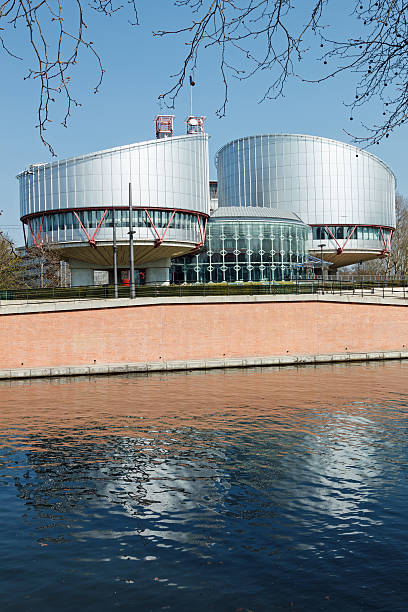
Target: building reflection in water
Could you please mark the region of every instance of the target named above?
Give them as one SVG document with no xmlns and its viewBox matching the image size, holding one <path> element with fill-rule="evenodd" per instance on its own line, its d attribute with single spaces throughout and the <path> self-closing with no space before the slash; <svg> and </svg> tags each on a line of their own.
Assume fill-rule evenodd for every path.
<svg viewBox="0 0 408 612">
<path fill-rule="evenodd" d="M 340 521 L 364 523 L 371 520 L 369 509 L 361 508 L 381 481 L 386 466 L 382 463 L 385 424 L 400 416 L 383 404 L 384 382 L 390 383 L 390 369 L 382 364 L 297 369 L 233 370 L 219 372 L 65 380 L 1 385 L 2 404 L 7 407 L 1 417 L 2 436 L 11 450 L 15 446 L 25 453 L 26 477 L 15 477 L 21 497 L 43 515 L 51 509 L 62 520 L 64 513 L 114 511 L 137 520 L 136 533 L 149 537 L 186 543 L 200 540 L 199 533 L 189 533 L 188 524 L 205 518 L 207 528 L 220 529 L 226 512 L 251 517 L 252 508 L 250 495 L 262 496 L 269 504 L 259 513 L 270 520 L 277 514 L 291 517 L 301 505 L 305 514 L 303 519 L 330 516 Z M 391 372 L 397 380 L 406 374 L 408 364 L 397 363 Z M 79 535 L 83 538 L 96 536 L 97 532 L 83 526 Z M 309 481 L 302 481 L 301 472 L 308 473 Z M 112 529 L 112 538 L 121 533 Z"/>
<path fill-rule="evenodd" d="M 293 368 L 215 371 L 178 374 L 67 379 L 0 384 L 0 488 L 0 534 L 3 546 L 3 608 L 16 610 L 16 576 L 20 577 L 19 606 L 24 592 L 25 609 L 60 610 L 87 609 L 110 610 L 119 603 L 128 609 L 159 610 L 260 610 L 287 609 L 318 610 L 335 595 L 335 610 L 401 609 L 406 575 L 406 552 L 399 546 L 406 529 L 406 441 L 408 404 L 406 390 L 407 362 Z"/>
</svg>

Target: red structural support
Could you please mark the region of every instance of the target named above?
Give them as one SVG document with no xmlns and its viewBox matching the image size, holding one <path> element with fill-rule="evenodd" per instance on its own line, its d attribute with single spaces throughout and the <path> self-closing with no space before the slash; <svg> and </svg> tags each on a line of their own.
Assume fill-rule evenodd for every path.
<svg viewBox="0 0 408 612">
<path fill-rule="evenodd" d="M 96 241 L 95 239 L 103 222 L 108 212 L 108 210 L 106 209 L 93 235 L 90 242 L 94 246 L 96 246 Z"/>
<path fill-rule="evenodd" d="M 199 244 L 197 244 L 197 248 L 201 248 L 204 244 L 205 240 L 207 223 L 207 218 L 205 218 L 204 224 L 204 228 L 202 229 L 200 220 L 199 215 L 197 215 L 197 219 L 200 233 L 201 240 Z"/>
<path fill-rule="evenodd" d="M 41 233 L 42 228 L 45 214 L 42 214 L 41 219 L 39 230 L 37 235 L 36 237 L 31 226 L 30 219 L 28 221 L 28 225 L 33 238 L 34 245 L 38 248 L 40 244 L 39 240 Z"/>
<path fill-rule="evenodd" d="M 143 209 L 148 218 L 154 231 L 157 236 L 157 238 L 155 241 L 154 247 L 156 248 L 162 244 L 165 235 L 175 215 L 176 211 L 174 209 L 173 211 L 169 221 L 162 235 L 160 235 L 150 215 L 149 214 L 147 209 Z"/>
<path fill-rule="evenodd" d="M 385 255 L 389 253 L 394 231 L 395 230 L 391 229 L 390 234 L 386 242 L 383 232 L 383 228 L 380 228 L 380 230 L 384 246 L 383 252 L 381 253 Z"/>
<path fill-rule="evenodd" d="M 95 238 L 98 233 L 104 219 L 108 211 L 107 209 L 106 209 L 99 223 L 92 236 L 91 237 L 82 222 L 76 211 L 73 211 L 74 216 L 76 217 L 89 242 L 90 246 L 94 248 L 97 246 Z"/>
<path fill-rule="evenodd" d="M 30 229 L 34 242 L 38 247 L 38 241 L 42 228 L 44 217 L 48 215 L 71 212 L 75 216 L 91 247 L 96 248 L 97 244 L 96 237 L 109 210 L 128 210 L 128 206 L 119 206 L 112 209 L 106 209 L 102 207 L 90 207 L 75 209 L 70 209 L 46 211 L 25 216 L 21 218 L 23 225 L 27 223 Z M 155 248 L 159 247 L 163 242 L 168 230 L 169 230 L 176 213 L 186 213 L 195 217 L 197 220 L 198 229 L 200 234 L 200 241 L 196 244 L 196 248 L 203 246 L 205 240 L 208 215 L 195 211 L 184 209 L 156 207 L 148 207 L 134 206 L 132 210 L 143 210 L 147 218 L 156 237 L 154 244 Z M 78 214 L 84 211 L 104 211 L 102 216 L 92 236 L 88 231 Z M 150 213 L 157 210 L 171 213 L 169 220 L 165 228 L 157 228 Z M 41 216 L 41 222 L 37 238 L 35 235 L 30 224 L 32 219 Z M 28 246 L 26 237 L 25 235 L 26 246 Z M 201 216 L 203 219 L 203 224 L 201 221 Z"/>
<path fill-rule="evenodd" d="M 162 234 L 160 234 L 153 221 L 153 220 L 148 211 L 148 209 L 144 209 L 144 211 L 149 220 L 154 231 L 157 237 L 155 241 L 154 247 L 156 248 L 160 246 L 163 242 L 165 236 L 178 209 L 173 210 L 171 217 Z M 207 217 L 205 217 L 204 228 L 202 228 L 200 220 L 200 213 L 195 213 L 197 220 L 201 239 L 199 243 L 197 243 L 196 248 L 203 246 L 205 239 L 206 230 L 207 222 Z"/>
<path fill-rule="evenodd" d="M 351 228 L 343 244 L 340 244 L 336 238 L 328 225 L 313 225 L 312 227 L 324 228 L 336 244 L 337 246 L 337 254 L 342 254 L 349 241 L 358 227 L 363 227 L 378 228 L 380 231 L 384 248 L 381 254 L 386 254 L 389 252 L 393 235 L 394 229 L 390 227 L 386 227 L 377 225 L 355 225 L 351 226 L 348 224 L 336 224 L 336 226 L 341 227 L 347 227 Z M 385 229 L 390 230 L 390 234 L 386 242 L 383 231 Z"/>
<path fill-rule="evenodd" d="M 169 221 L 169 222 L 166 227 L 164 232 L 163 233 L 161 240 L 161 242 L 162 242 L 167 231 L 175 215 L 175 212 L 177 211 L 173 211 L 173 212 Z"/>
<path fill-rule="evenodd" d="M 342 247 L 341 246 L 339 250 L 338 248 L 338 254 L 341 254 L 345 248 L 348 242 L 351 238 L 355 231 L 357 227 L 358 226 L 354 226 L 348 236 L 345 242 Z"/>
</svg>

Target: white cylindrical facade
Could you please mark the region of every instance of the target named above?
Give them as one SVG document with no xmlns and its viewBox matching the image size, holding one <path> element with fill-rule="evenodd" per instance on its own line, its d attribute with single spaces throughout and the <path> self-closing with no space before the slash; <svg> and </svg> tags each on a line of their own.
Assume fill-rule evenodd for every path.
<svg viewBox="0 0 408 612">
<path fill-rule="evenodd" d="M 208 153 L 208 136 L 203 134 L 155 140 L 123 146 L 52 163 L 32 165 L 29 170 L 21 173 L 18 177 L 20 181 L 20 208 L 22 217 L 38 212 L 97 207 L 128 207 L 128 184 L 132 182 L 133 192 L 133 202 L 135 206 L 182 209 L 202 212 L 208 215 L 209 201 Z"/>
<path fill-rule="evenodd" d="M 266 134 L 234 140 L 220 149 L 216 157 L 218 176 L 218 196 L 219 206 L 245 206 L 268 207 L 294 212 L 306 223 L 315 228 L 310 246 L 312 252 L 324 241 L 327 254 L 336 250 L 336 265 L 344 265 L 363 258 L 364 254 L 369 258 L 387 250 L 387 242 L 395 225 L 395 178 L 388 166 L 377 157 L 356 147 L 329 139 L 304 135 L 280 134 Z M 349 259 L 345 258 L 345 252 L 356 254 Z"/>
<path fill-rule="evenodd" d="M 20 210 L 28 245 L 46 242 L 59 246 L 62 258 L 87 261 L 95 265 L 112 266 L 113 228 L 115 223 L 119 252 L 119 263 L 124 266 L 126 262 L 125 243 L 129 236 L 129 182 L 132 186 L 133 219 L 136 263 L 144 263 L 181 254 L 195 248 L 203 242 L 209 206 L 208 138 L 205 133 L 149 141 L 123 146 L 48 164 L 35 164 L 17 176 L 20 183 Z"/>
</svg>

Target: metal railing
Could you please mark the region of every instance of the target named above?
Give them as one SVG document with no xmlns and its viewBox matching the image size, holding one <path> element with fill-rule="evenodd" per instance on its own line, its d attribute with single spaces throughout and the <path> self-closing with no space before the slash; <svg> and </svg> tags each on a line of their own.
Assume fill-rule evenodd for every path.
<svg viewBox="0 0 408 612">
<path fill-rule="evenodd" d="M 175 285 L 149 285 L 135 286 L 135 299 L 146 297 L 172 297 L 250 295 L 331 294 L 365 296 L 391 297 L 404 299 L 408 298 L 408 279 L 399 279 L 376 281 L 359 279 L 347 280 L 340 279 L 330 280 L 320 278 L 311 281 L 299 280 L 277 283 L 235 283 Z M 103 299 L 114 299 L 114 286 L 84 286 L 70 288 L 0 289 L 0 303 L 4 304 L 13 301 L 33 302 L 68 300 Z M 118 291 L 118 298 L 129 298 L 129 286 L 119 286 Z"/>
</svg>

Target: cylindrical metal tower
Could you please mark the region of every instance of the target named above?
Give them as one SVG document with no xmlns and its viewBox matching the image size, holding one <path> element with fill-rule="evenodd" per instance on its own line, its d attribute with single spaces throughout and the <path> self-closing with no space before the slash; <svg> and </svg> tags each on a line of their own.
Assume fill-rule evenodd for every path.
<svg viewBox="0 0 408 612">
<path fill-rule="evenodd" d="M 395 224 L 395 179 L 393 173 L 384 162 L 372 154 L 350 145 L 325 138 L 304 135 L 282 134 L 266 134 L 237 139 L 228 143 L 218 151 L 216 158 L 218 177 L 218 201 L 220 207 L 233 206 L 269 207 L 296 213 L 306 223 L 312 227 L 312 238 L 309 245 L 310 252 L 319 257 L 321 250 L 319 245 L 324 244 L 323 257 L 337 268 L 364 260 L 368 260 L 388 253 Z"/>
<path fill-rule="evenodd" d="M 136 267 L 146 268 L 147 280 L 154 282 L 167 282 L 170 258 L 189 252 L 204 243 L 209 207 L 208 139 L 205 133 L 159 139 L 119 147 L 52 163 L 32 165 L 19 175 L 21 217 L 27 246 L 47 242 L 58 248 L 62 259 L 70 261 L 73 272 L 73 284 L 93 284 L 93 269 L 113 269 L 113 225 L 116 229 L 118 267 L 123 268 L 129 267 L 128 235 L 129 229 L 129 182 L 132 186 L 133 202 L 134 257 Z"/>
</svg>

